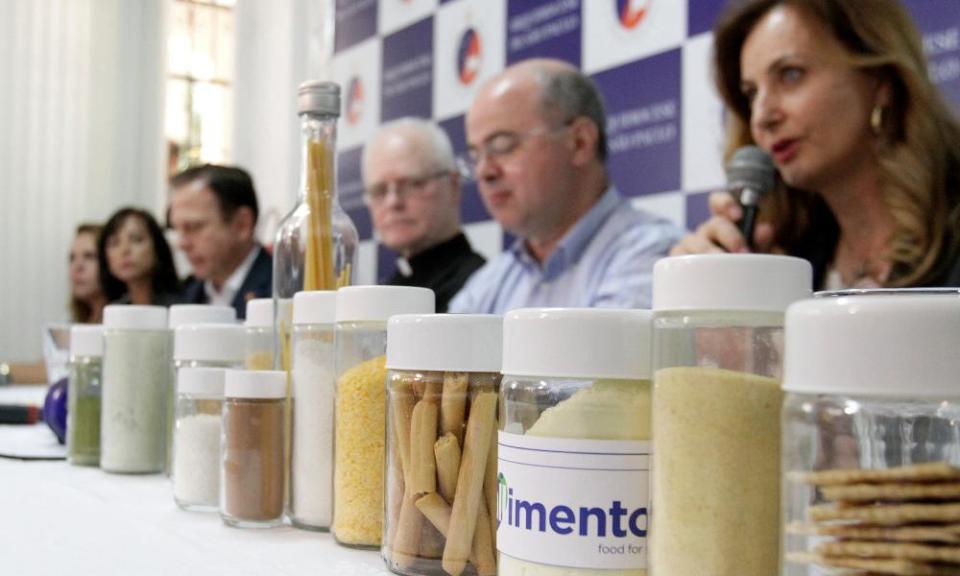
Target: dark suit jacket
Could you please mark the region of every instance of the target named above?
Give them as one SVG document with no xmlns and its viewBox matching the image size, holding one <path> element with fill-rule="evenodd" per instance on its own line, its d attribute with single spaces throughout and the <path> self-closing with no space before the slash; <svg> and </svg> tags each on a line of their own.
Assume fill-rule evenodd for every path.
<svg viewBox="0 0 960 576">
<path fill-rule="evenodd" d="M 232 303 L 236 311 L 238 319 L 245 319 L 246 302 L 253 298 L 264 298 L 272 296 L 272 256 L 260 245 L 260 250 Z M 183 298 L 183 303 L 194 304 L 207 304 L 208 300 L 204 288 L 204 281 L 192 277 L 186 281 Z"/>
</svg>

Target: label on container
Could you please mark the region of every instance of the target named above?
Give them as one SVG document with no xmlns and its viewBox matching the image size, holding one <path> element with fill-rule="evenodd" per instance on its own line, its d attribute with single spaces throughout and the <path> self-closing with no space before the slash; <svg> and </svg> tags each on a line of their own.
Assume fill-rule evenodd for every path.
<svg viewBox="0 0 960 576">
<path fill-rule="evenodd" d="M 529 436 L 498 432 L 498 453 L 497 549 L 502 553 L 524 561 L 565 567 L 595 569 L 642 569 L 646 567 L 652 443 L 647 441 L 591 440 Z"/>
</svg>

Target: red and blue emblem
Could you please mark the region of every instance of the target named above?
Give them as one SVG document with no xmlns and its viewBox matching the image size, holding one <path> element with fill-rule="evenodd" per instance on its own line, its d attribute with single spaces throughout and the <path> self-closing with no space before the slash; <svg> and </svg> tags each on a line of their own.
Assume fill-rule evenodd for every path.
<svg viewBox="0 0 960 576">
<path fill-rule="evenodd" d="M 468 28 L 461 37 L 459 44 L 456 63 L 457 63 L 457 75 L 462 85 L 469 85 L 475 80 L 481 69 L 482 57 L 482 50 L 480 37 L 474 28 Z"/>
<path fill-rule="evenodd" d="M 617 0 L 617 11 L 620 22 L 623 27 L 629 29 L 634 29 L 643 21 L 649 10 L 649 5 L 652 0 Z"/>
<path fill-rule="evenodd" d="M 354 76 L 349 80 L 346 97 L 345 115 L 348 125 L 356 125 L 360 120 L 362 116 L 364 107 L 364 92 L 362 83 L 358 76 Z"/>
</svg>

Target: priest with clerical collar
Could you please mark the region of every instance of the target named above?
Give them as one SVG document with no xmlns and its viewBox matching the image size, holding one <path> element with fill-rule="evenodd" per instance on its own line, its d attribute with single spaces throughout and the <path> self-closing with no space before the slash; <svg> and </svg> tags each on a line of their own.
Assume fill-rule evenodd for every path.
<svg viewBox="0 0 960 576">
<path fill-rule="evenodd" d="M 435 291 L 437 313 L 446 311 L 448 303 L 474 272 L 484 265 L 485 259 L 473 250 L 460 226 L 460 182 L 452 146 L 446 134 L 434 123 L 419 118 L 404 118 L 384 125 L 364 149 L 362 163 L 365 202 L 370 211 L 373 225 L 382 244 L 398 253 L 397 270 L 384 284 L 428 287 Z"/>
</svg>

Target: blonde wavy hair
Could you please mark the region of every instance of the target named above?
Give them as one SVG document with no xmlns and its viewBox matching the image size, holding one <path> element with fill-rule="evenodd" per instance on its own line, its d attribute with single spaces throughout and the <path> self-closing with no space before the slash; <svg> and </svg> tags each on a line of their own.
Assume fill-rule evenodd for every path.
<svg viewBox="0 0 960 576">
<path fill-rule="evenodd" d="M 918 286 L 942 283 L 960 251 L 960 126 L 929 77 L 920 37 L 909 15 L 896 0 L 747 0 L 733 3 L 720 20 L 715 30 L 714 51 L 715 82 L 728 109 L 726 159 L 742 145 L 754 144 L 750 131 L 750 106 L 740 88 L 740 54 L 744 42 L 758 21 L 776 6 L 791 5 L 807 12 L 827 27 L 846 49 L 849 65 L 890 82 L 891 105 L 884 109 L 877 136 L 871 144 L 879 167 L 882 197 L 892 216 L 894 229 L 886 255 L 893 265 L 887 286 Z M 790 188 L 780 181 L 775 192 L 768 197 L 761 213 L 776 228 L 776 242 L 790 253 L 813 260 L 817 285 L 821 284 L 839 237 L 839 226 L 823 199 L 816 194 Z"/>
</svg>

